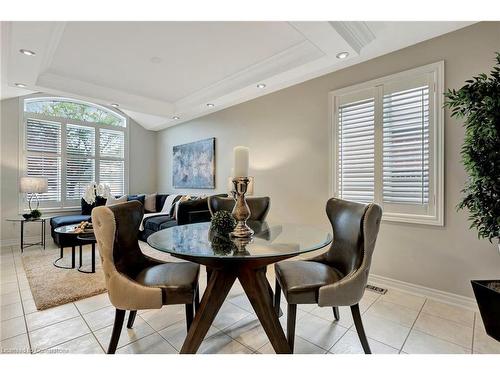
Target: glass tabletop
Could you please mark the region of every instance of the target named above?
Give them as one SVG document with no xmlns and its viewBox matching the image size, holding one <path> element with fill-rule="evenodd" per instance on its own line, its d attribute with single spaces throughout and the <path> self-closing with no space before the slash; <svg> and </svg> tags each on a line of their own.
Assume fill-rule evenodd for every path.
<svg viewBox="0 0 500 375">
<path fill-rule="evenodd" d="M 50 217 L 46 217 L 32 218 L 27 219 L 21 216 L 14 218 L 9 218 L 5 219 L 6 221 L 15 222 L 38 222 L 48 220 L 50 219 Z"/>
<path fill-rule="evenodd" d="M 212 258 L 237 258 L 246 257 L 257 258 L 287 255 L 293 256 L 316 250 L 326 246 L 331 243 L 332 237 L 329 232 L 309 226 L 290 224 L 269 224 L 265 222 L 248 222 L 249 226 L 255 231 L 255 235 L 249 240 L 236 238 L 218 233 L 210 229 L 210 222 L 205 222 L 172 227 L 161 230 L 149 236 L 147 241 L 149 245 L 158 250 L 176 255 Z"/>
</svg>

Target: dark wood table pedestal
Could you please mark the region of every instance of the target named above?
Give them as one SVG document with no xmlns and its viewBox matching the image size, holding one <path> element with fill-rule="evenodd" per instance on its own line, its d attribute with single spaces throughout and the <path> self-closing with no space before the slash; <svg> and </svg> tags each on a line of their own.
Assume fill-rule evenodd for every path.
<svg viewBox="0 0 500 375">
<path fill-rule="evenodd" d="M 270 292 L 271 288 L 266 277 L 266 266 L 288 257 L 273 257 L 239 261 L 216 261 L 212 259 L 209 265 L 202 259 L 193 259 L 189 257 L 181 257 L 197 263 L 205 264 L 211 268 L 211 273 L 199 308 L 180 352 L 182 354 L 192 354 L 196 353 L 227 296 L 236 279 L 239 280 L 246 294 L 276 353 L 281 354 L 289 354 L 291 351 L 273 305 L 273 297 Z"/>
</svg>

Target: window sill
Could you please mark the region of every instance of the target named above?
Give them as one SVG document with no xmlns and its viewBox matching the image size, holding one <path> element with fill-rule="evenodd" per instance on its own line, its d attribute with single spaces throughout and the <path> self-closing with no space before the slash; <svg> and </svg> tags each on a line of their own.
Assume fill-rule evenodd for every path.
<svg viewBox="0 0 500 375">
<path fill-rule="evenodd" d="M 81 207 L 77 206 L 73 207 L 67 207 L 63 208 L 57 207 L 47 207 L 45 208 L 41 207 L 38 209 L 42 212 L 42 216 L 45 213 L 55 214 L 60 213 L 77 212 L 81 212 Z M 25 214 L 30 212 L 29 208 L 24 210 L 19 210 L 19 215 Z"/>
<path fill-rule="evenodd" d="M 408 214 L 383 213 L 382 217 L 382 221 L 389 222 L 412 224 L 428 225 L 437 226 L 444 226 L 444 221 L 443 217 L 435 216 L 422 215 Z"/>
</svg>

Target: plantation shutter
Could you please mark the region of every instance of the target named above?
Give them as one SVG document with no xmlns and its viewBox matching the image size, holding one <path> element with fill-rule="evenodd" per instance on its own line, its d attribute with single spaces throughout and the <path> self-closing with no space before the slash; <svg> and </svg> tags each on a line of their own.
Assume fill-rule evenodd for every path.
<svg viewBox="0 0 500 375">
<path fill-rule="evenodd" d="M 398 204 L 411 204 L 424 205 L 429 203 L 429 85 L 425 85 L 389 93 L 383 96 L 383 202 Z"/>
<path fill-rule="evenodd" d="M 95 180 L 95 128 L 86 126 L 74 125 L 68 124 L 66 127 L 66 150 L 67 154 L 66 163 L 66 199 L 71 200 L 78 200 L 83 196 L 86 186 Z"/>
<path fill-rule="evenodd" d="M 374 119 L 375 103 L 374 98 L 371 98 L 340 105 L 338 109 L 338 144 L 337 157 L 338 165 L 337 182 L 338 196 L 343 199 L 361 202 L 372 202 L 374 199 Z"/>
<path fill-rule="evenodd" d="M 124 160 L 100 160 L 100 161 L 99 182 L 107 184 L 110 186 L 111 194 L 116 195 L 124 195 Z"/>
<path fill-rule="evenodd" d="M 125 187 L 124 186 L 125 174 L 124 165 L 125 141 L 124 132 L 105 128 L 99 129 L 99 149 L 101 160 L 100 158 L 99 173 L 99 182 L 109 184 L 112 195 L 120 195 L 124 194 Z"/>
<path fill-rule="evenodd" d="M 100 129 L 100 156 L 103 157 L 124 158 L 124 132 L 107 129 Z"/>
<path fill-rule="evenodd" d="M 41 201 L 48 202 L 52 201 L 56 202 L 61 200 L 61 123 L 32 119 L 26 119 L 25 136 L 26 162 L 26 176 L 33 177 L 45 177 L 48 181 L 48 192 L 37 195 Z"/>
</svg>

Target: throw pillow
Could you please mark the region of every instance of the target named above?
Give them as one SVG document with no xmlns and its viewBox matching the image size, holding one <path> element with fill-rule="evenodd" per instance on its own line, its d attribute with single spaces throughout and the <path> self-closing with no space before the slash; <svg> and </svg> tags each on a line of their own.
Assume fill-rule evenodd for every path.
<svg viewBox="0 0 500 375">
<path fill-rule="evenodd" d="M 133 195 L 128 195 L 127 197 L 127 201 L 132 201 L 136 200 L 140 202 L 143 206 L 145 202 L 145 196 L 144 194 L 138 195 L 139 194 L 135 194 Z"/>
<path fill-rule="evenodd" d="M 156 199 L 157 193 L 152 193 L 154 194 L 146 194 L 145 197 L 144 208 L 146 212 L 156 212 Z"/>
<path fill-rule="evenodd" d="M 106 202 L 106 206 L 109 206 L 121 203 L 123 203 L 127 202 L 127 197 L 128 196 L 124 195 L 116 199 L 114 196 L 110 196 L 107 200 Z"/>
</svg>

